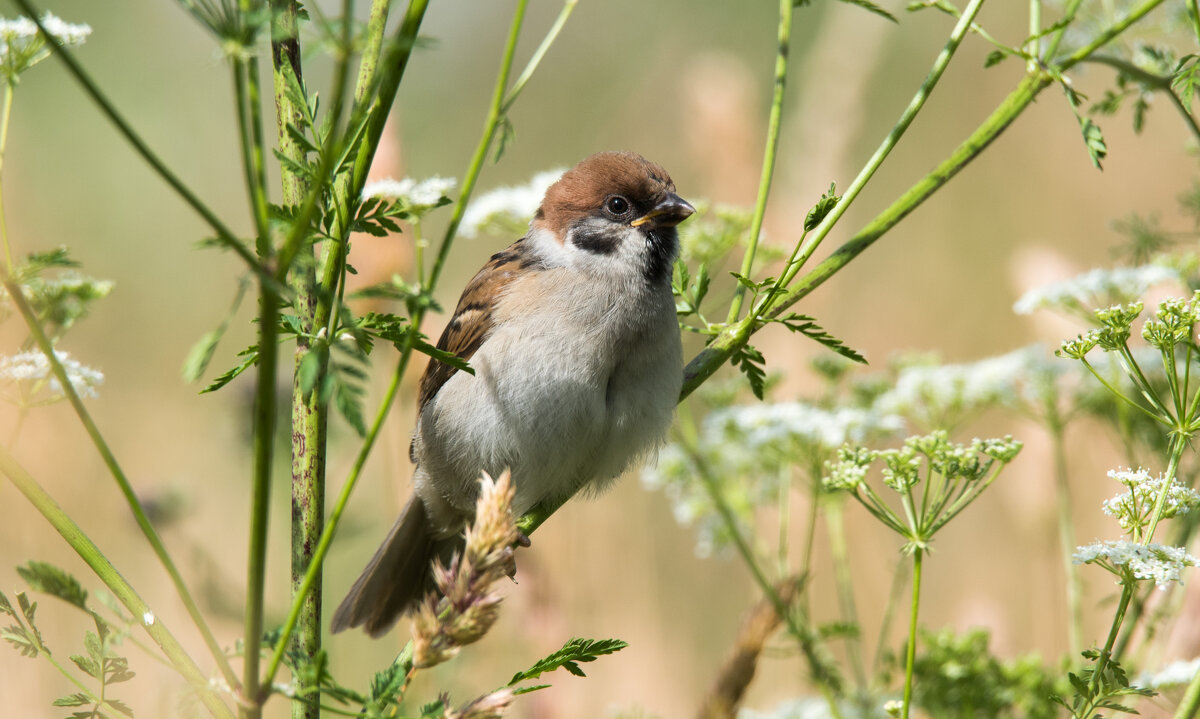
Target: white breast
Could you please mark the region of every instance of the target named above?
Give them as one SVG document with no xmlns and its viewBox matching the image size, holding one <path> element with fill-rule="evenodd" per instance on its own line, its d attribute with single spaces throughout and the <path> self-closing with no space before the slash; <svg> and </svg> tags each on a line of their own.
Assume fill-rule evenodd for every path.
<svg viewBox="0 0 1200 719">
<path fill-rule="evenodd" d="M 585 486 L 600 489 L 663 441 L 670 422 L 682 381 L 682 353 L 670 288 L 648 288 L 644 282 L 583 284 L 575 271 L 555 267 L 516 280 L 495 309 L 496 328 L 471 359 L 476 375 L 458 372 L 426 404 L 419 419 L 415 447 L 419 469 L 417 490 L 436 516 L 440 504 L 448 514 L 439 524 L 451 524 L 452 507 L 459 515 L 472 509 L 474 485 L 482 469 L 494 475 L 510 467 L 517 489 L 513 510 L 521 514 L 546 498 L 564 499 Z"/>
</svg>

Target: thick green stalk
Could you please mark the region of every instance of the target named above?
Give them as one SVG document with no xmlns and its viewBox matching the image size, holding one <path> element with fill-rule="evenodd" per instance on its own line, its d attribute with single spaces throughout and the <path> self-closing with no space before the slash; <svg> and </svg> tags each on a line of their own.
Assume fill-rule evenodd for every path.
<svg viewBox="0 0 1200 719">
<path fill-rule="evenodd" d="M 322 564 L 333 540 L 348 501 L 388 414 L 411 356 L 411 349 L 406 348 L 401 354 L 387 390 L 353 466 L 317 543 L 308 568 L 299 585 L 293 589 L 293 603 L 281 631 L 281 636 L 265 673 L 264 684 L 268 686 L 272 683 L 282 661 L 288 642 L 301 618 L 304 600 L 319 582 Z"/>
<path fill-rule="evenodd" d="M 169 576 L 189 615 L 195 624 L 227 682 L 233 687 L 237 686 L 236 676 L 221 647 L 208 625 L 181 574 L 146 514 L 142 505 L 129 480 L 79 396 L 20 287 L 5 271 L 1 280 L 11 300 L 24 319 L 37 346 L 47 358 L 55 378 L 59 381 L 64 395 L 74 410 L 124 497 L 140 529 Z"/>
<path fill-rule="evenodd" d="M 252 269 L 260 275 L 270 276 L 251 252 L 216 215 L 208 206 L 204 204 L 160 158 L 153 152 L 75 59 L 72 52 L 64 47 L 55 47 L 53 54 L 60 58 L 71 74 L 109 120 L 151 167 L 215 231 L 224 246 L 232 250 Z M 13 0 L 36 23 L 41 31 L 46 33 L 41 20 L 43 14 L 28 0 Z"/>
<path fill-rule="evenodd" d="M 909 632 L 906 656 L 905 682 L 903 696 L 902 719 L 908 719 L 910 711 L 917 635 L 917 628 L 923 557 L 923 549 L 919 546 L 914 549 L 913 560 L 913 573 Z"/>
<path fill-rule="evenodd" d="M 750 229 L 748 245 L 744 254 L 741 269 L 742 276 L 750 278 L 760 237 L 771 186 L 778 150 L 783 104 L 787 75 L 794 0 L 780 0 L 774 85 L 771 108 L 769 113 L 767 137 L 758 192 Z M 727 324 L 738 321 L 747 288 L 739 282 L 733 297 L 727 319 Z"/>
<path fill-rule="evenodd" d="M 304 393 L 300 369 L 305 356 L 311 351 L 311 337 L 315 332 L 313 320 L 318 294 L 315 284 L 315 260 L 312 244 L 302 242 L 288 268 L 288 279 L 294 298 L 294 309 L 304 332 L 297 336 L 293 360 L 291 417 L 291 583 L 293 596 L 297 596 L 311 562 L 312 537 L 320 535 L 324 511 L 325 453 L 328 423 L 326 410 L 317 391 Z M 288 126 L 304 127 L 304 109 L 295 105 L 287 91 L 287 72 L 302 84 L 303 73 L 298 35 L 298 10 L 296 0 L 271 0 L 272 22 L 273 91 L 276 109 L 276 134 L 279 152 L 298 163 L 305 159 L 305 152 L 288 133 Z M 302 657 L 314 657 L 321 648 L 322 592 L 312 592 L 299 602 L 299 621 L 302 628 L 291 645 L 284 639 L 276 649 L 290 648 Z M 283 205 L 295 209 L 301 207 L 311 189 L 305 179 L 283 167 L 281 173 Z M 293 717 L 317 717 L 319 700 L 314 697 L 313 703 L 295 702 L 292 706 Z M 319 567 L 314 581 L 320 586 Z M 268 678 L 263 685 L 271 686 L 273 678 Z"/>
<path fill-rule="evenodd" d="M 81 529 L 6 450 L 0 448 L 0 470 L 77 553 L 112 593 L 142 625 L 155 643 L 160 647 L 174 669 L 189 683 L 211 715 L 223 719 L 233 719 L 232 712 L 213 691 L 208 680 L 161 620 Z"/>
</svg>

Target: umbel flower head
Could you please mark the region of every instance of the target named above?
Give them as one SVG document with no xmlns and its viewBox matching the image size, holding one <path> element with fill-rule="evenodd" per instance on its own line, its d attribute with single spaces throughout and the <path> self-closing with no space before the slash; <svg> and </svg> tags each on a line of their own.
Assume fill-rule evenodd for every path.
<svg viewBox="0 0 1200 719">
<path fill-rule="evenodd" d="M 1108 476 L 1126 487 L 1127 491 L 1103 502 L 1103 512 L 1116 518 L 1124 530 L 1139 539 L 1141 531 L 1150 524 L 1152 512 L 1159 496 L 1165 490 L 1166 494 L 1160 519 L 1169 519 L 1188 512 L 1200 505 L 1200 494 L 1183 484 L 1175 477 L 1168 478 L 1162 475 L 1153 478 L 1146 469 L 1109 470 Z"/>
<path fill-rule="evenodd" d="M 1140 580 L 1152 580 L 1162 590 L 1171 582 L 1181 582 L 1180 574 L 1183 568 L 1197 566 L 1200 561 L 1183 548 L 1151 543 L 1145 544 L 1122 540 L 1118 541 L 1103 541 L 1079 547 L 1072 557 L 1075 564 L 1095 564 L 1115 575 L 1123 585 Z"/>
<path fill-rule="evenodd" d="M 18 17 L 14 19 L 0 18 L 0 74 L 8 85 L 15 85 L 20 74 L 50 55 L 45 38 L 39 31 L 36 23 L 28 17 Z M 92 31 L 89 25 L 67 23 L 47 11 L 42 18 L 42 25 L 56 43 L 67 46 L 77 46 L 83 44 Z"/>
<path fill-rule="evenodd" d="M 565 170 L 559 169 L 537 173 L 527 185 L 496 188 L 472 200 L 464 214 L 459 230 L 461 236 L 471 238 L 483 233 L 491 233 L 504 236 L 514 235 L 518 236 L 524 233 L 538 208 L 548 188 L 560 178 Z"/>
<path fill-rule="evenodd" d="M 837 461 L 827 463 L 824 483 L 827 489 L 849 492 L 874 516 L 906 539 L 906 550 L 925 549 L 937 531 L 979 496 L 994 480 L 1001 469 L 1019 453 L 1022 443 L 1011 438 L 974 440 L 969 445 L 949 442 L 946 432 L 938 431 L 928 435 L 909 437 L 901 448 L 875 451 L 849 446 L 840 450 Z M 882 460 L 883 483 L 898 494 L 904 507 L 903 517 L 875 491 L 866 479 L 870 469 L 878 460 Z"/>
<path fill-rule="evenodd" d="M 1073 278 L 1030 290 L 1015 303 L 1013 309 L 1015 313 L 1027 315 L 1039 309 L 1051 309 L 1084 316 L 1090 320 L 1093 308 L 1120 303 L 1128 303 L 1140 297 L 1152 286 L 1180 279 L 1178 271 L 1162 265 L 1151 264 L 1133 268 L 1121 267 L 1110 269 L 1097 268 Z"/>
<path fill-rule="evenodd" d="M 0 388 L 5 388 L 4 399 L 20 406 L 47 404 L 65 398 L 63 386 L 53 374 L 50 363 L 42 352 L 34 350 L 11 356 L 0 356 Z M 55 356 L 62 365 L 73 388 L 81 398 L 97 397 L 96 388 L 104 383 L 104 375 L 99 371 L 86 366 L 70 357 L 67 352 L 55 350 Z"/>
<path fill-rule="evenodd" d="M 514 570 L 513 547 L 519 537 L 511 509 L 515 490 L 509 472 L 505 471 L 496 481 L 486 473 L 482 475 L 474 523 L 466 530 L 464 551 L 454 555 L 446 567 L 438 560 L 434 567 L 434 580 L 443 597 L 430 592 L 413 616 L 413 661 L 415 667 L 430 667 L 452 658 L 462 647 L 479 639 L 490 629 L 498 617 L 501 598 L 491 590 L 494 584 L 512 575 Z"/>
</svg>

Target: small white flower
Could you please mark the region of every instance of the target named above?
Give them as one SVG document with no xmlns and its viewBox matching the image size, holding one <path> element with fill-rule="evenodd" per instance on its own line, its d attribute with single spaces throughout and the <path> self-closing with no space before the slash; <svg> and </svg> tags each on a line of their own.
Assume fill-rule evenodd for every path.
<svg viewBox="0 0 1200 719">
<path fill-rule="evenodd" d="M 12 19 L 0 18 L 0 72 L 10 85 L 15 82 L 18 75 L 49 56 L 49 50 L 35 23 L 27 17 L 19 17 Z M 84 24 L 70 24 L 46 11 L 41 21 L 49 35 L 58 43 L 69 46 L 77 46 L 83 43 L 91 33 L 91 28 Z"/>
<path fill-rule="evenodd" d="M 30 351 L 11 356 L 0 356 L 0 383 L 45 382 L 51 394 L 61 397 L 64 393 L 61 385 L 51 371 L 50 363 L 42 352 Z M 88 367 L 71 358 L 67 352 L 55 350 L 55 355 L 63 366 L 76 393 L 81 397 L 97 397 L 96 388 L 104 382 L 104 375 L 99 371 Z"/>
<path fill-rule="evenodd" d="M 1150 287 L 1170 281 L 1178 281 L 1180 276 L 1177 270 L 1160 265 L 1151 264 L 1138 267 L 1097 268 L 1073 278 L 1030 290 L 1014 304 L 1013 311 L 1017 314 L 1028 315 L 1039 309 L 1051 309 L 1075 311 L 1087 311 L 1095 307 L 1134 300 L 1144 294 Z"/>
<path fill-rule="evenodd" d="M 1171 582 L 1181 582 L 1180 575 L 1182 569 L 1197 566 L 1200 560 L 1188 553 L 1184 548 L 1155 544 L 1144 545 L 1126 541 L 1103 541 L 1079 547 L 1072 557 L 1075 564 L 1096 564 L 1121 577 L 1123 568 L 1129 570 L 1134 578 L 1140 580 L 1152 579 L 1161 590 Z"/>
<path fill-rule="evenodd" d="M 440 200 L 456 187 L 456 179 L 433 176 L 420 181 L 408 177 L 398 181 L 390 178 L 371 182 L 364 187 L 362 197 L 366 199 L 375 197 L 403 201 L 407 210 L 419 216 L 438 206 Z"/>
<path fill-rule="evenodd" d="M 1019 349 L 1004 355 L 988 358 L 971 363 L 934 365 L 920 364 L 905 367 L 900 371 L 894 387 L 876 398 L 873 411 L 886 414 L 903 414 L 919 417 L 931 425 L 945 424 L 947 413 L 956 414 L 995 404 L 1010 403 L 1021 397 L 1021 390 L 1028 375 L 1044 364 L 1044 352 L 1034 346 Z"/>
<path fill-rule="evenodd" d="M 43 26 L 47 32 L 60 42 L 70 46 L 77 46 L 83 44 L 92 32 L 92 28 L 86 24 L 75 24 L 66 22 L 47 11 L 44 15 L 42 21 Z"/>
<path fill-rule="evenodd" d="M 1131 469 L 1119 470 L 1109 470 L 1108 476 L 1127 487 L 1128 491 L 1103 502 L 1103 511 L 1110 516 L 1116 517 L 1124 530 L 1130 530 L 1147 525 L 1154 507 L 1166 481 L 1165 476 L 1152 477 L 1145 468 L 1135 471 Z M 1172 478 L 1164 502 L 1162 518 L 1171 518 L 1188 512 L 1200 505 L 1200 494 L 1184 485 L 1176 478 Z"/>
<path fill-rule="evenodd" d="M 458 234 L 468 238 L 474 237 L 483 232 L 495 229 L 508 232 L 515 226 L 524 226 L 533 218 L 548 188 L 562 176 L 564 169 L 556 169 L 536 174 L 527 185 L 496 188 L 472 200 L 465 213 Z"/>
<path fill-rule="evenodd" d="M 143 624 L 148 627 L 153 625 L 155 622 L 155 614 L 151 611 L 146 611 L 143 615 Z"/>
<path fill-rule="evenodd" d="M 1174 661 L 1153 674 L 1143 674 L 1135 680 L 1135 685 L 1153 689 L 1158 689 L 1188 685 L 1200 671 L 1200 658 L 1196 658 L 1189 661 L 1185 660 Z"/>
</svg>

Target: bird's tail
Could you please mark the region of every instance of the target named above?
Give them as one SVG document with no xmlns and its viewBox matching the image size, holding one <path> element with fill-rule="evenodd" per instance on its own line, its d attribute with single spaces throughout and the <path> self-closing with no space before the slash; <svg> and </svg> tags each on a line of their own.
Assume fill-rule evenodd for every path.
<svg viewBox="0 0 1200 719">
<path fill-rule="evenodd" d="M 333 633 L 361 625 L 370 636 L 377 637 L 387 632 L 399 617 L 413 608 L 432 587 L 430 566 L 437 548 L 424 503 L 414 495 L 381 545 L 334 614 L 331 629 Z"/>
</svg>

